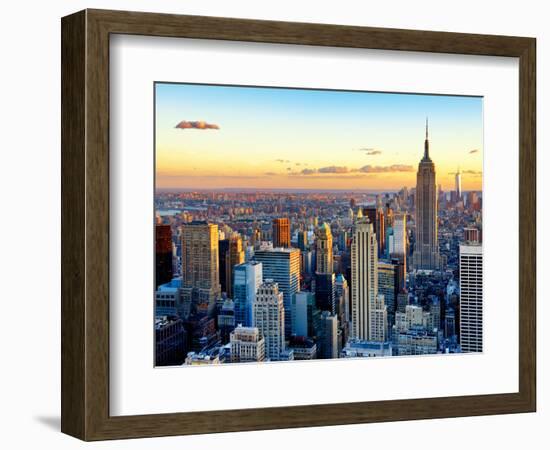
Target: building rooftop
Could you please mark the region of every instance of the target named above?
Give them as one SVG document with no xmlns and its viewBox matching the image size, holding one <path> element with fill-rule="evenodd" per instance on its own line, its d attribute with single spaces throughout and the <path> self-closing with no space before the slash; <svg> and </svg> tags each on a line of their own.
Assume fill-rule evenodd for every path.
<svg viewBox="0 0 550 450">
<path fill-rule="evenodd" d="M 240 323 L 231 333 L 232 336 L 244 336 L 255 337 L 259 337 L 260 335 L 259 329 L 256 327 L 243 327 Z"/>
<path fill-rule="evenodd" d="M 233 300 L 230 298 L 226 298 L 222 306 L 222 311 L 225 310 L 234 310 L 235 305 Z"/>
<path fill-rule="evenodd" d="M 292 253 L 301 251 L 297 248 L 289 247 L 268 247 L 268 248 L 257 250 L 256 249 L 255 254 L 262 253 Z"/>
<path fill-rule="evenodd" d="M 346 280 L 343 274 L 342 273 L 338 273 L 336 276 L 336 281 L 340 282 L 345 281 L 346 281 Z"/>
<path fill-rule="evenodd" d="M 174 278 L 169 282 L 158 286 L 157 291 L 164 291 L 164 292 L 168 291 L 172 291 L 174 290 L 182 287 L 182 278 L 180 277 L 178 278 Z"/>
<path fill-rule="evenodd" d="M 251 260 L 252 261 L 247 261 L 243 263 L 235 265 L 235 268 L 240 267 L 255 266 L 262 265 L 262 262 Z"/>
<path fill-rule="evenodd" d="M 392 345 L 389 341 L 384 342 L 378 341 L 354 340 L 350 340 L 346 345 L 345 349 L 354 348 L 366 350 L 382 350 L 382 349 L 386 350 L 391 349 Z"/>
<path fill-rule="evenodd" d="M 469 242 L 466 244 L 460 244 L 460 248 L 459 250 L 460 254 L 482 254 L 482 243 Z"/>
<path fill-rule="evenodd" d="M 166 316 L 156 316 L 155 319 L 155 329 L 158 330 L 167 325 L 169 325 L 176 322 L 181 319 L 175 316 L 168 316 L 164 315 Z"/>
</svg>

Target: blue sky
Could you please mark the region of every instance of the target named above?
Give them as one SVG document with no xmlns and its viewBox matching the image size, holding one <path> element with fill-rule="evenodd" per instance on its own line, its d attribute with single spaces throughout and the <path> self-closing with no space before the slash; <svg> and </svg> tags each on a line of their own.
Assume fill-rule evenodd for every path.
<svg viewBox="0 0 550 450">
<path fill-rule="evenodd" d="M 465 188 L 481 185 L 482 151 L 482 97 L 472 97 L 267 88 L 156 83 L 156 134 L 157 178 L 159 187 L 198 187 L 313 187 L 317 184 L 348 188 L 359 183 L 362 188 L 393 188 L 414 184 L 416 166 L 422 155 L 425 119 L 429 116 L 431 153 L 442 186 L 453 182 L 449 174 L 459 166 L 472 174 L 463 176 Z M 182 121 L 202 121 L 217 125 L 220 129 L 179 129 L 175 126 Z M 347 173 L 312 172 L 327 167 L 347 167 Z M 357 173 L 358 169 L 368 165 L 384 169 L 376 173 Z M 392 172 L 391 167 L 413 166 L 414 170 Z M 376 150 L 374 155 L 360 149 Z M 301 174 L 305 167 L 312 173 Z"/>
</svg>

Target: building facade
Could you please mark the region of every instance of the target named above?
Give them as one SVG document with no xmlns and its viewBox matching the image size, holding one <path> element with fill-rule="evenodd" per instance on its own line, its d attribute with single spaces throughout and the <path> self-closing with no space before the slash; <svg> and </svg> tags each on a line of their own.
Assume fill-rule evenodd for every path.
<svg viewBox="0 0 550 450">
<path fill-rule="evenodd" d="M 291 335 L 291 305 L 292 297 L 296 292 L 300 291 L 300 250 L 293 248 L 270 248 L 256 251 L 254 257 L 255 261 L 262 263 L 263 279 L 270 279 L 277 283 L 279 291 L 283 294 L 285 313 L 285 334 Z"/>
<path fill-rule="evenodd" d="M 298 239 L 297 237 L 298 243 L 298 247 L 302 252 L 307 250 L 309 246 L 308 232 L 305 230 L 300 230 L 298 233 Z"/>
<path fill-rule="evenodd" d="M 338 321 L 336 316 L 331 314 L 327 311 L 322 311 L 320 318 L 320 324 L 318 333 L 318 343 L 317 354 L 320 359 L 327 359 L 338 358 L 339 351 L 338 344 Z"/>
<path fill-rule="evenodd" d="M 292 336 L 290 339 L 288 348 L 292 351 L 294 356 L 294 360 L 312 360 L 317 358 L 317 346 L 313 339 L 301 336 Z"/>
<path fill-rule="evenodd" d="M 293 336 L 299 336 L 306 337 L 311 336 L 308 330 L 311 328 L 308 325 L 311 320 L 311 308 L 315 306 L 315 295 L 310 292 L 302 291 L 294 294 L 292 299 L 291 308 L 291 331 Z"/>
<path fill-rule="evenodd" d="M 155 316 L 173 316 L 179 314 L 179 308 L 181 305 L 181 278 L 174 278 L 169 282 L 158 286 L 155 295 Z"/>
<path fill-rule="evenodd" d="M 370 325 L 370 315 L 378 293 L 378 286 L 377 267 L 378 263 L 377 252 L 378 247 L 375 232 L 374 234 L 373 226 L 368 219 L 358 214 L 358 218 L 355 226 L 351 248 L 351 282 L 352 330 L 351 334 L 354 339 L 367 340 L 371 340 L 372 331 Z"/>
<path fill-rule="evenodd" d="M 316 238 L 315 244 L 316 252 L 316 273 L 321 274 L 329 274 L 333 273 L 333 239 L 330 227 L 325 221 L 315 232 Z"/>
<path fill-rule="evenodd" d="M 226 253 L 226 261 L 225 265 L 226 277 L 226 292 L 229 297 L 234 297 L 233 280 L 233 275 L 235 266 L 244 263 L 245 259 L 245 253 L 243 249 L 241 236 L 235 232 L 229 239 L 229 247 Z"/>
<path fill-rule="evenodd" d="M 336 277 L 334 273 L 316 273 L 315 278 L 315 294 L 317 307 L 322 311 L 328 311 L 332 314 L 336 314 Z"/>
<path fill-rule="evenodd" d="M 227 292 L 226 275 L 227 275 L 226 266 L 227 255 L 229 251 L 229 239 L 220 239 L 218 243 L 218 249 L 219 271 L 219 278 L 220 288 L 221 292 Z"/>
<path fill-rule="evenodd" d="M 460 259 L 459 266 L 459 281 L 460 297 L 459 302 L 460 344 L 463 352 L 481 352 L 483 348 L 483 257 L 481 245 L 460 245 L 459 250 Z"/>
<path fill-rule="evenodd" d="M 390 315 L 395 314 L 396 308 L 396 299 L 398 291 L 398 265 L 385 261 L 378 261 L 378 292 L 384 296 L 384 302 Z"/>
<path fill-rule="evenodd" d="M 397 355 L 401 356 L 420 355 L 433 354 L 437 353 L 437 336 L 422 327 L 413 327 L 405 332 L 403 332 L 398 334 L 397 341 Z"/>
<path fill-rule="evenodd" d="M 338 308 L 337 309 L 337 314 L 340 320 L 343 322 L 349 323 L 351 314 L 350 313 L 350 300 L 349 287 L 344 275 L 340 273 L 336 276 L 335 289 L 335 293 L 337 301 Z"/>
<path fill-rule="evenodd" d="M 234 329 L 230 336 L 231 354 L 231 363 L 248 362 L 260 362 L 265 360 L 265 340 L 258 328 L 252 327 L 245 327 L 239 326 Z"/>
<path fill-rule="evenodd" d="M 473 244 L 477 244 L 481 243 L 481 233 L 479 229 L 475 227 L 465 227 L 464 230 L 464 239 L 466 243 Z"/>
<path fill-rule="evenodd" d="M 235 319 L 235 305 L 231 298 L 226 298 L 218 314 L 217 319 L 217 323 L 220 335 L 222 345 L 229 342 L 230 333 L 234 330 L 236 326 Z"/>
<path fill-rule="evenodd" d="M 155 365 L 159 366 L 176 365 L 181 365 L 185 359 L 187 342 L 187 335 L 182 320 L 175 316 L 158 316 L 155 320 Z"/>
<path fill-rule="evenodd" d="M 249 262 L 237 265 L 234 269 L 234 281 L 233 285 L 235 308 L 235 323 L 244 327 L 248 327 L 252 326 L 253 320 L 253 303 L 255 299 L 257 290 L 263 281 L 262 263 L 254 261 Z"/>
<path fill-rule="evenodd" d="M 155 264 L 156 268 L 155 277 L 155 288 L 162 284 L 170 282 L 173 275 L 173 252 L 172 233 L 170 225 L 157 224 L 155 227 Z"/>
<path fill-rule="evenodd" d="M 392 228 L 393 232 L 392 244 L 389 250 L 389 257 L 399 259 L 403 264 L 405 273 L 406 273 L 407 261 L 407 215 L 404 213 L 394 215 L 393 224 Z"/>
<path fill-rule="evenodd" d="M 285 311 L 283 303 L 283 293 L 279 291 L 278 284 L 272 280 L 266 279 L 258 289 L 255 301 L 253 305 L 254 327 L 257 328 L 265 340 L 265 353 L 266 359 L 273 361 L 281 360 L 285 351 Z"/>
<path fill-rule="evenodd" d="M 192 304 L 191 312 L 206 314 L 211 314 L 215 308 L 216 302 L 221 297 L 221 289 L 219 281 L 218 225 L 206 222 L 197 221 L 182 225 L 182 299 Z"/>
<path fill-rule="evenodd" d="M 383 293 L 375 296 L 374 303 L 371 305 L 369 313 L 369 340 L 372 341 L 384 342 L 388 334 L 388 321 L 387 308 L 385 305 Z"/>
<path fill-rule="evenodd" d="M 333 239 L 330 227 L 325 221 L 315 232 L 316 267 L 315 276 L 315 290 L 317 305 L 320 310 L 330 312 L 335 315 L 335 276 L 333 272 Z"/>
<path fill-rule="evenodd" d="M 356 340 L 350 340 L 343 349 L 340 356 L 343 358 L 374 357 L 385 357 L 392 356 L 392 342 L 386 342 L 364 341 Z"/>
<path fill-rule="evenodd" d="M 275 218 L 272 223 L 273 225 L 273 245 L 275 248 L 280 247 L 286 248 L 290 247 L 291 243 L 290 234 L 290 219 L 285 217 L 283 218 Z"/>
</svg>

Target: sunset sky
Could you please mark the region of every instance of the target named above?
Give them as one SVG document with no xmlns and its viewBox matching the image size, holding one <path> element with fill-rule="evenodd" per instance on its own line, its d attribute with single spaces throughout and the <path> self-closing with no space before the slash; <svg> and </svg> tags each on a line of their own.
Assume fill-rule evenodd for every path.
<svg viewBox="0 0 550 450">
<path fill-rule="evenodd" d="M 418 162 L 423 156 L 425 121 L 429 116 L 430 155 L 435 164 L 438 183 L 447 191 L 454 186 L 454 174 L 459 166 L 462 172 L 462 186 L 464 190 L 481 190 L 483 129 L 482 124 L 482 98 L 450 96 L 243 87 L 156 83 L 156 188 L 220 189 L 224 188 L 297 189 L 394 190 L 415 185 Z"/>
</svg>

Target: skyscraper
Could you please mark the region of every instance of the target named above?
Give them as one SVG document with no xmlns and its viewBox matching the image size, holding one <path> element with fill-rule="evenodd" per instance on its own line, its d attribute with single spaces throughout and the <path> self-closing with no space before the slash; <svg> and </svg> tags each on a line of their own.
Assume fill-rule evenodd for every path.
<svg viewBox="0 0 550 450">
<path fill-rule="evenodd" d="M 338 237 L 338 248 L 341 252 L 345 252 L 348 248 L 348 234 L 346 230 L 340 230 Z"/>
<path fill-rule="evenodd" d="M 413 255 L 413 268 L 424 270 L 439 270 L 441 265 L 438 246 L 437 225 L 437 204 L 436 177 L 435 166 L 429 155 L 428 122 L 426 118 L 426 134 L 424 150 L 424 155 L 418 166 L 416 190 L 416 201 L 415 216 L 416 234 L 415 249 Z"/>
<path fill-rule="evenodd" d="M 333 240 L 330 226 L 325 222 L 315 231 L 316 239 L 315 243 L 316 253 L 316 263 L 315 286 L 316 300 L 318 308 L 323 311 L 329 311 L 331 314 L 335 314 L 335 276 L 333 272 Z"/>
<path fill-rule="evenodd" d="M 301 252 L 301 262 L 302 272 L 306 277 L 310 277 L 314 275 L 315 265 L 316 261 L 315 260 L 315 252 L 310 250 L 305 251 Z"/>
<path fill-rule="evenodd" d="M 240 324 L 244 327 L 248 327 L 252 326 L 253 320 L 253 303 L 256 297 L 256 293 L 263 280 L 262 263 L 252 261 L 235 266 L 234 271 L 234 284 L 235 320 L 236 325 Z"/>
<path fill-rule="evenodd" d="M 377 249 L 379 256 L 383 255 L 385 243 L 385 222 L 384 211 L 381 207 L 374 205 L 363 208 L 363 214 L 368 217 L 370 222 L 373 226 L 374 232 L 377 237 Z"/>
<path fill-rule="evenodd" d="M 233 283 L 233 273 L 235 265 L 242 264 L 245 260 L 245 256 L 244 251 L 242 247 L 242 240 L 241 236 L 236 233 L 229 238 L 229 246 L 228 250 L 225 255 L 226 259 L 225 264 L 226 291 L 228 296 L 232 297 L 234 296 Z"/>
<path fill-rule="evenodd" d="M 386 232 L 386 228 L 384 211 L 382 207 L 377 208 L 376 221 L 376 230 L 378 246 L 378 254 L 381 258 L 384 253 L 385 248 Z"/>
<path fill-rule="evenodd" d="M 370 305 L 369 312 L 369 341 L 385 342 L 388 332 L 387 307 L 385 306 L 383 293 L 375 296 L 374 302 Z"/>
<path fill-rule="evenodd" d="M 333 273 L 333 239 L 330 227 L 325 221 L 315 232 L 316 238 L 315 244 L 316 252 L 316 273 L 325 274 Z"/>
<path fill-rule="evenodd" d="M 483 262 L 482 245 L 460 245 L 459 250 L 459 278 L 460 298 L 459 302 L 460 344 L 463 352 L 482 352 L 483 336 L 482 332 L 483 308 L 482 296 L 483 294 Z"/>
<path fill-rule="evenodd" d="M 336 304 L 336 288 L 335 283 L 336 279 L 334 273 L 315 273 L 315 294 L 317 307 L 322 311 L 328 311 L 332 314 L 336 314 L 337 305 Z"/>
<path fill-rule="evenodd" d="M 353 234 L 353 239 L 351 247 L 351 272 L 352 336 L 353 339 L 367 340 L 371 339 L 372 332 L 370 324 L 370 315 L 378 293 L 378 286 L 377 267 L 378 263 L 377 252 L 377 242 L 373 227 L 367 218 L 360 217 L 357 221 Z"/>
<path fill-rule="evenodd" d="M 227 292 L 226 275 L 226 263 L 227 255 L 229 251 L 229 239 L 220 239 L 218 245 L 218 251 L 219 257 L 218 255 L 219 265 L 219 281 L 221 289 L 221 292 Z"/>
<path fill-rule="evenodd" d="M 390 258 L 396 258 L 403 263 L 405 274 L 406 272 L 407 256 L 407 230 L 406 226 L 407 220 L 407 214 L 395 214 L 393 221 L 393 239 L 392 244 L 393 244 L 390 248 Z"/>
<path fill-rule="evenodd" d="M 267 279 L 258 289 L 256 299 L 253 305 L 254 325 L 265 339 L 265 354 L 268 359 L 272 361 L 276 361 L 280 360 L 285 349 L 285 312 L 283 302 L 283 293 L 279 291 L 278 284 L 272 280 Z"/>
<path fill-rule="evenodd" d="M 298 233 L 298 248 L 303 252 L 307 250 L 309 244 L 308 241 L 308 232 L 305 230 L 300 230 Z"/>
<path fill-rule="evenodd" d="M 235 303 L 230 298 L 226 298 L 218 314 L 217 319 L 218 328 L 220 332 L 221 343 L 226 344 L 229 340 L 229 336 L 231 332 L 232 332 L 236 325 L 235 320 Z"/>
<path fill-rule="evenodd" d="M 338 358 L 338 321 L 336 316 L 327 311 L 322 311 L 320 318 L 318 336 L 318 357 L 321 359 L 329 359 Z"/>
<path fill-rule="evenodd" d="M 278 289 L 283 293 L 285 313 L 285 332 L 289 337 L 291 333 L 291 304 L 292 296 L 300 290 L 300 250 L 293 248 L 276 248 L 274 249 L 259 250 L 255 252 L 255 260 L 262 263 L 263 279 L 271 279 L 278 284 Z"/>
<path fill-rule="evenodd" d="M 342 273 L 336 276 L 335 289 L 335 293 L 337 300 L 338 307 L 337 312 L 338 316 L 342 322 L 348 323 L 350 320 L 349 295 L 349 289 L 347 281 Z"/>
<path fill-rule="evenodd" d="M 313 328 L 310 324 L 312 321 L 312 309 L 315 308 L 315 297 L 313 293 L 305 291 L 301 291 L 294 294 L 292 301 L 291 313 L 292 331 L 292 335 L 308 337 L 314 337 L 309 331 Z"/>
<path fill-rule="evenodd" d="M 182 226 L 182 301 L 192 303 L 191 312 L 204 313 L 212 313 L 216 303 L 221 294 L 219 281 L 218 226 L 204 221 L 194 221 Z"/>
<path fill-rule="evenodd" d="M 458 200 L 460 200 L 462 195 L 461 182 L 461 172 L 459 167 L 455 175 L 455 189 L 456 195 Z"/>
<path fill-rule="evenodd" d="M 385 214 L 385 224 L 386 228 L 395 226 L 394 225 L 394 216 L 395 216 L 394 212 L 392 208 L 389 204 L 386 205 Z"/>
<path fill-rule="evenodd" d="M 368 217 L 370 223 L 372 224 L 374 232 L 375 234 L 377 231 L 377 207 L 374 205 L 364 207 L 362 212 L 364 217 Z"/>
<path fill-rule="evenodd" d="M 290 222 L 289 218 L 274 218 L 273 221 L 273 246 L 277 248 L 278 247 L 290 247 Z"/>
<path fill-rule="evenodd" d="M 392 322 L 397 306 L 397 295 L 399 291 L 399 273 L 398 275 L 399 266 L 390 262 L 380 261 L 378 263 L 378 284 L 379 294 L 383 294 L 384 298 L 384 303 L 387 309 L 390 324 Z"/>
<path fill-rule="evenodd" d="M 156 268 L 155 285 L 155 290 L 160 285 L 170 282 L 173 275 L 173 251 L 171 225 L 167 225 L 157 224 L 155 227 L 155 264 Z"/>
</svg>

